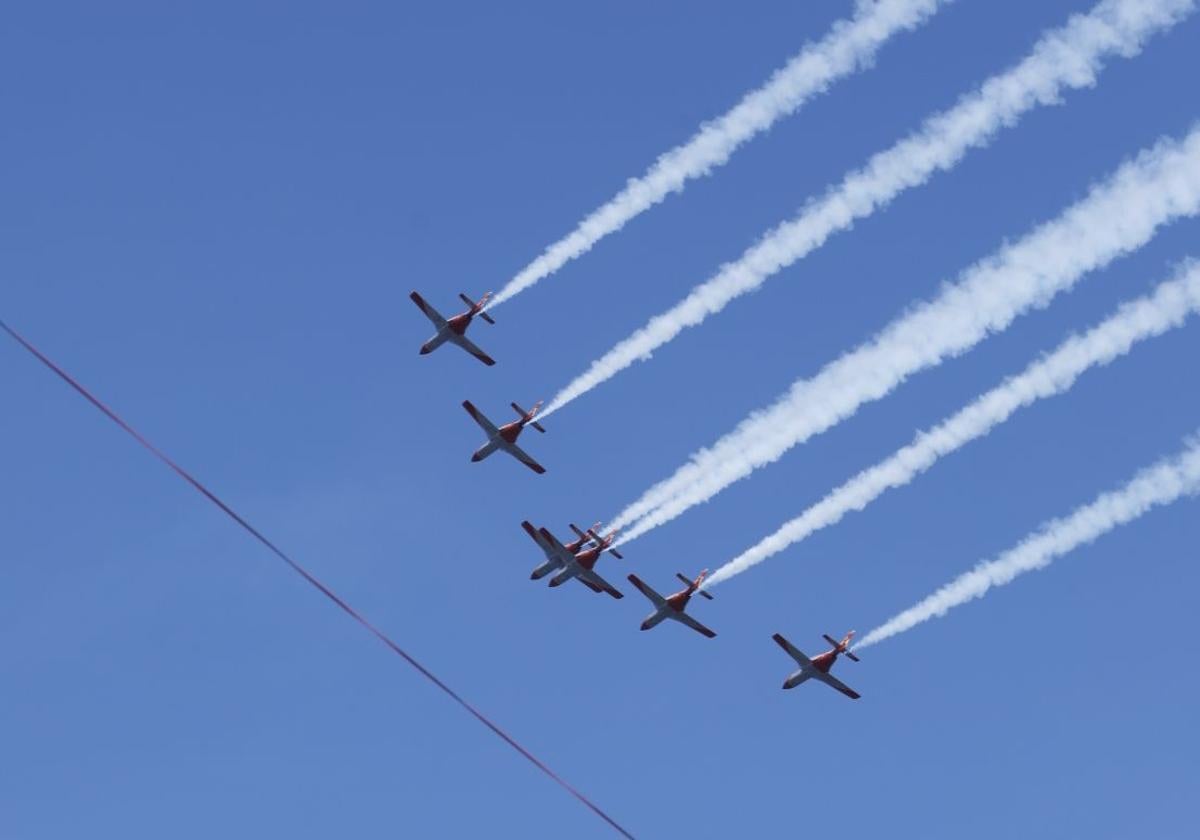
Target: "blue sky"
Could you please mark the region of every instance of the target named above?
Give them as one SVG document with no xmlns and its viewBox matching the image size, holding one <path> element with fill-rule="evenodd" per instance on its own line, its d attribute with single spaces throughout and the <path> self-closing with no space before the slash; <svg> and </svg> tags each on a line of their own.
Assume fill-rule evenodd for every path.
<svg viewBox="0 0 1200 840">
<path fill-rule="evenodd" d="M 779 691 L 791 663 L 769 640 L 776 630 L 815 653 L 822 633 L 869 628 L 1039 525 L 1116 486 L 1200 427 L 1200 393 L 1191 383 L 1200 337 L 1195 324 L 1152 341 L 949 458 L 916 482 L 724 586 L 696 614 L 721 635 L 709 642 L 673 624 L 638 633 L 648 606 L 630 586 L 619 604 L 572 585 L 551 592 L 527 578 L 539 558 L 517 523 L 528 517 L 552 527 L 610 516 L 800 375 L 810 374 L 999 245 L 1058 213 L 1130 154 L 1194 123 L 1200 18 L 1186 21 L 1131 61 L 1112 61 L 1095 89 L 1071 93 L 774 278 L 762 289 L 555 416 L 528 447 L 550 470 L 540 478 L 509 461 L 468 462 L 480 436 L 458 404 L 466 397 L 499 419 L 507 403 L 549 397 L 594 358 L 855 166 L 1026 52 L 1041 31 L 1090 6 L 1079 0 L 1006 4 L 961 0 L 736 155 L 729 165 L 641 218 L 471 331 L 500 362 L 490 370 L 450 348 L 419 358 L 429 327 L 406 297 L 416 287 L 438 307 L 501 285 L 552 240 L 849 11 L 850 3 L 611 3 L 585 9 L 555 3 L 326 6 L 322 4 L 21 4 L 9 11 L 0 42 L 4 128 L 0 313 L 638 836 L 724 837 L 801 830 L 861 837 L 1190 836 L 1200 764 L 1194 615 L 1196 502 L 1161 509 L 989 597 L 837 666 L 864 698 L 856 704 L 820 687 Z M 607 828 L 335 610 L 12 344 L 0 351 L 0 673 L 0 836 L 16 838 L 278 836 L 609 836 Z M 756 475 L 601 563 L 615 582 L 631 571 L 664 590 L 675 572 L 717 566 L 1006 375 L 1167 277 L 1200 231 L 1187 220 L 966 355 L 924 375 Z"/>
</svg>

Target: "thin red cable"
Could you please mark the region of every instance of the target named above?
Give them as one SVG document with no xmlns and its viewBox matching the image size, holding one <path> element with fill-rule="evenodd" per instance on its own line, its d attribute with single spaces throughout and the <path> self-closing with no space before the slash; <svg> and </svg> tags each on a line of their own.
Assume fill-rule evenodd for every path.
<svg viewBox="0 0 1200 840">
<path fill-rule="evenodd" d="M 174 472 L 239 525 L 301 577 L 394 652 L 536 767 L 591 810 L 624 837 L 634 840 L 633 835 L 582 793 L 571 785 L 435 675 L 305 568 L 292 559 L 222 500 L 143 436 L 65 371 L 0 319 L 0 327 L 26 350 Z"/>
</svg>

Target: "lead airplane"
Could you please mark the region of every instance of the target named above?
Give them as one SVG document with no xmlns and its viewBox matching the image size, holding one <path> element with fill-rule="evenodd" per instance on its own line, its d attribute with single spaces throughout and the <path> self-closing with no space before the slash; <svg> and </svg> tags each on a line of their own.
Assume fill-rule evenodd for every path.
<svg viewBox="0 0 1200 840">
<path fill-rule="evenodd" d="M 860 699 L 859 694 L 834 677 L 829 672 L 839 654 L 845 654 L 851 661 L 859 662 L 858 657 L 849 650 L 849 644 L 855 633 L 851 631 L 839 642 L 825 633 L 822 637 L 834 647 L 811 659 L 792 645 L 780 634 L 774 634 L 773 639 L 801 666 L 798 670 L 789 675 L 783 684 L 783 689 L 791 689 L 810 679 L 821 681 L 853 699 Z"/>
<path fill-rule="evenodd" d="M 521 526 L 542 551 L 546 558 L 544 562 L 534 569 L 530 576 L 530 580 L 538 580 L 551 572 L 564 568 L 564 563 L 549 541 L 528 521 L 522 521 Z M 565 550 L 573 555 L 578 554 L 592 539 L 588 534 L 601 525 L 598 521 L 586 532 L 580 529 L 573 522 L 569 526 L 576 535 L 577 539 L 564 545 Z"/>
<path fill-rule="evenodd" d="M 700 588 L 708 572 L 704 569 L 694 581 L 679 573 L 675 576 L 686 584 L 686 588 L 664 598 L 633 574 L 628 575 L 628 580 L 653 603 L 655 610 L 640 626 L 643 631 L 651 629 L 666 619 L 672 619 L 681 623 L 709 638 L 715 637 L 716 633 L 688 615 L 684 611 L 693 594 L 697 594 L 711 601 L 713 596 Z"/>
<path fill-rule="evenodd" d="M 471 460 L 475 462 L 483 460 L 498 450 L 508 453 L 538 474 L 544 473 L 546 469 L 516 445 L 516 441 L 527 424 L 543 434 L 546 430 L 533 419 L 543 404 L 539 401 L 528 413 L 514 402 L 510 405 L 521 418 L 498 428 L 468 401 L 463 401 L 463 407 L 488 436 L 488 441 L 473 453 Z"/>
<path fill-rule="evenodd" d="M 495 360 L 464 336 L 467 328 L 476 315 L 489 324 L 495 324 L 494 319 L 483 310 L 492 293 L 488 292 L 478 301 L 472 301 L 467 295 L 460 293 L 459 297 L 468 305 L 469 309 L 448 319 L 444 317 L 429 305 L 417 292 L 413 291 L 409 296 L 427 318 L 432 322 L 438 332 L 420 348 L 421 356 L 430 353 L 448 341 L 460 347 L 488 366 L 495 365 Z"/>
<path fill-rule="evenodd" d="M 592 528 L 585 532 L 592 545 L 574 554 L 545 528 L 540 528 L 539 534 L 562 565 L 561 569 L 549 582 L 549 587 L 558 587 L 574 577 L 596 592 L 604 592 L 617 599 L 623 598 L 623 594 L 593 570 L 602 553 L 606 551 L 623 560 L 621 555 L 610 547 L 616 536 L 616 530 L 601 538 Z"/>
</svg>

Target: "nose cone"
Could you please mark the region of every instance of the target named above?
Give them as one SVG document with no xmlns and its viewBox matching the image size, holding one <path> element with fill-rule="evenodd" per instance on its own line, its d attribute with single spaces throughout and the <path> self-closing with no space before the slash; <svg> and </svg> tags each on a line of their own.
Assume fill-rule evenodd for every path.
<svg viewBox="0 0 1200 840">
<path fill-rule="evenodd" d="M 649 619 L 640 625 L 640 630 L 645 631 L 651 629 Z"/>
<path fill-rule="evenodd" d="M 419 351 L 419 355 L 425 355 L 431 353 L 431 348 L 424 344 Z"/>
<path fill-rule="evenodd" d="M 481 456 L 477 453 L 476 453 L 472 455 L 471 460 L 473 462 L 477 462 L 481 460 Z"/>
</svg>

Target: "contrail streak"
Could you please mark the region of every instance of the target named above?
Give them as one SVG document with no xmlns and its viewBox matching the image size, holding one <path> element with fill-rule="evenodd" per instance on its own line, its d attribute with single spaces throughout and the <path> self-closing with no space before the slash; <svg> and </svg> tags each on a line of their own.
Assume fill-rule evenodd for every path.
<svg viewBox="0 0 1200 840">
<path fill-rule="evenodd" d="M 726 162 L 741 145 L 800 108 L 808 99 L 827 90 L 833 81 L 870 66 L 883 43 L 899 32 L 916 28 L 951 0 L 882 0 L 878 2 L 860 2 L 854 18 L 838 22 L 822 40 L 810 44 L 773 75 L 765 85 L 747 94 L 733 109 L 704 126 L 685 143 L 661 155 L 641 177 L 631 179 L 616 196 L 582 220 L 569 235 L 548 247 L 540 256 L 510 280 L 488 307 L 499 305 L 563 267 L 568 262 L 585 254 L 602 238 L 621 229 L 626 223 L 665 199 L 670 193 L 682 191 L 687 181 L 707 175 Z"/>
<path fill-rule="evenodd" d="M 993 560 L 981 563 L 914 606 L 902 612 L 864 636 L 857 648 L 869 646 L 906 631 L 930 619 L 942 616 L 952 608 L 984 595 L 993 587 L 1008 584 L 1019 575 L 1046 567 L 1058 557 L 1101 536 L 1119 526 L 1130 522 L 1155 507 L 1169 504 L 1185 495 L 1195 495 L 1200 489 L 1200 438 L 1192 438 L 1182 453 L 1145 469 L 1119 490 L 1107 493 L 1063 519 L 1051 521 L 1012 549 Z"/>
<path fill-rule="evenodd" d="M 874 466 L 864 470 L 778 530 L 716 571 L 707 581 L 710 586 L 733 577 L 825 527 L 833 525 L 851 511 L 861 510 L 889 489 L 906 485 L 944 456 L 985 435 L 1026 405 L 1068 391 L 1081 374 L 1096 366 L 1105 365 L 1131 351 L 1135 344 L 1183 325 L 1189 316 L 1200 311 L 1200 265 L 1188 263 L 1177 278 L 1161 284 L 1152 294 L 1123 305 L 1114 315 L 1082 336 L 1071 336 L 1057 349 L 978 398 L 927 433 L 919 433 L 913 442 Z"/>
<path fill-rule="evenodd" d="M 712 446 L 697 453 L 671 477 L 654 486 L 615 518 L 613 526 L 635 525 L 624 534 L 626 542 L 671 519 L 782 456 L 786 451 L 854 414 L 865 403 L 882 398 L 914 374 L 964 352 L 1029 309 L 1048 305 L 1054 296 L 1073 287 L 1082 276 L 1147 243 L 1162 225 L 1200 211 L 1200 126 L 1182 140 L 1165 140 L 1126 164 L 1060 216 L 967 269 L 955 284 L 946 286 L 936 298 L 910 309 L 867 342 L 828 364 L 812 378 L 799 380 L 769 408 L 753 413 Z"/>
<path fill-rule="evenodd" d="M 937 171 L 952 168 L 971 148 L 987 144 L 1001 127 L 1012 125 L 1026 112 L 1039 105 L 1057 103 L 1064 90 L 1092 86 L 1106 58 L 1114 55 L 1133 56 L 1149 36 L 1172 26 L 1195 8 L 1195 0 L 1102 0 L 1089 14 L 1073 16 L 1065 25 L 1042 36 L 1029 55 L 1012 69 L 986 81 L 978 90 L 962 98 L 952 109 L 929 117 L 918 131 L 872 158 L 865 167 L 850 174 L 822 198 L 809 204 L 796 218 L 777 227 L 735 261 L 724 265 L 717 274 L 691 291 L 687 297 L 614 346 L 554 397 L 544 414 L 548 416 L 654 351 L 686 329 L 721 311 L 730 301 L 761 286 L 769 277 L 810 253 L 836 232 L 847 229 L 907 189 L 923 184 Z"/>
</svg>

